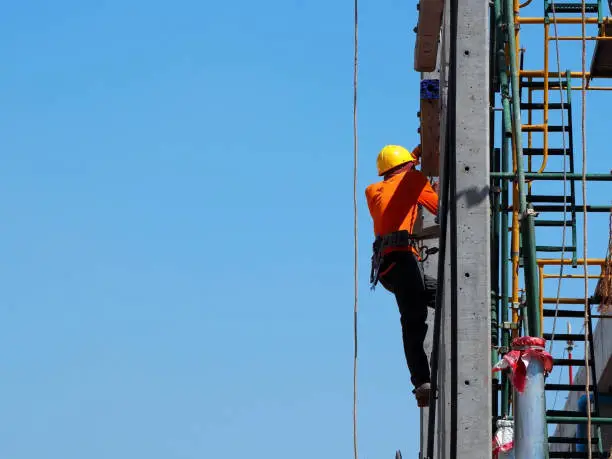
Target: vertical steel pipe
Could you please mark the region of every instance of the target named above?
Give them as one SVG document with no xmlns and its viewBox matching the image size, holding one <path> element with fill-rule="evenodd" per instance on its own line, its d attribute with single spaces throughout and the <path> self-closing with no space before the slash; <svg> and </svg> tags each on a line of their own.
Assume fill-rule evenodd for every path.
<svg viewBox="0 0 612 459">
<path fill-rule="evenodd" d="M 518 190 L 519 204 L 519 212 L 522 240 L 524 246 L 523 257 L 524 261 L 525 281 L 527 292 L 527 303 L 530 313 L 530 320 L 535 314 L 535 320 L 531 320 L 530 326 L 530 335 L 537 336 L 541 335 L 538 307 L 539 290 L 537 280 L 537 269 L 535 239 L 534 217 L 527 205 L 525 185 L 525 175 L 523 163 L 522 133 L 520 107 L 519 82 L 519 75 L 516 56 L 515 33 L 508 33 L 510 60 L 512 96 L 512 113 L 513 135 L 516 152 L 516 182 Z M 513 0 L 506 0 L 506 21 L 507 30 L 514 31 L 515 27 L 514 13 L 513 8 L 514 4 Z"/>
<path fill-rule="evenodd" d="M 527 367 L 527 381 L 525 389 L 522 393 L 515 390 L 514 394 L 515 414 L 515 438 L 516 458 L 521 459 L 544 459 L 548 457 L 548 441 L 546 431 L 547 426 L 545 408 L 544 375 L 543 366 L 541 362 L 534 360 Z"/>
<path fill-rule="evenodd" d="M 510 172 L 509 140 L 512 136 L 511 115 L 509 100 L 509 92 L 508 77 L 506 73 L 506 62 L 504 48 L 505 42 L 504 38 L 503 25 L 502 0 L 494 0 L 494 11 L 497 39 L 496 46 L 497 68 L 500 84 L 502 111 L 502 126 L 501 167 L 503 172 Z M 509 261 L 509 238 L 508 229 L 509 221 L 508 214 L 505 210 L 509 204 L 509 185 L 507 179 L 501 182 L 502 199 L 501 230 L 500 234 L 501 240 L 501 313 L 498 319 L 502 324 L 508 320 L 509 275 L 508 271 Z M 501 416 L 509 416 L 509 400 L 510 390 L 508 378 L 504 372 L 501 379 L 502 383 L 501 402 Z M 510 343 L 509 329 L 501 327 L 502 340 L 501 345 L 507 349 Z"/>
<path fill-rule="evenodd" d="M 544 372 L 544 360 L 537 357 L 532 354 L 529 358 L 522 387 L 515 387 L 514 394 L 515 420 L 514 441 L 516 459 L 548 459 L 548 444 Z M 513 348 L 519 352 L 532 351 L 545 345 L 545 340 L 539 339 L 535 344 L 533 338 L 523 337 L 514 341 Z M 526 344 L 531 340 L 532 344 Z M 523 355 L 521 359 L 527 357 Z"/>
</svg>

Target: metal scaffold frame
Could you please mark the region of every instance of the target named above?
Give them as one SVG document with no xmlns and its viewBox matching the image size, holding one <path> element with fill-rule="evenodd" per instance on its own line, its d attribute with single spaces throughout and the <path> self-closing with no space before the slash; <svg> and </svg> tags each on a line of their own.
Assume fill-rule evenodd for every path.
<svg viewBox="0 0 612 459">
<path fill-rule="evenodd" d="M 493 259 L 499 260 L 498 277 L 493 276 L 492 292 L 501 292 L 492 303 L 492 343 L 501 355 L 492 357 L 492 364 L 510 350 L 510 340 L 522 335 L 546 338 L 550 343 L 550 351 L 555 340 L 580 339 L 580 335 L 555 333 L 555 325 L 560 313 L 560 305 L 584 305 L 584 312 L 572 311 L 575 317 L 584 317 L 586 328 L 584 337 L 587 380 L 595 401 L 593 412 L 586 416 L 571 412 L 548 410 L 546 419 L 549 424 L 573 423 L 611 424 L 612 420 L 598 415 L 595 375 L 592 352 L 593 345 L 590 306 L 598 301 L 585 291 L 584 298 L 564 298 L 559 295 L 561 279 L 596 279 L 601 277 L 588 271 L 587 266 L 602 266 L 604 259 L 578 259 L 576 214 L 582 214 L 585 220 L 590 212 L 610 212 L 610 205 L 576 204 L 575 182 L 612 181 L 611 173 L 588 174 L 575 172 L 573 159 L 572 90 L 608 90 L 612 87 L 591 85 L 592 76 L 590 72 L 551 71 L 549 43 L 554 40 L 557 45 L 557 60 L 559 42 L 588 39 L 604 42 L 612 37 L 606 36 L 607 25 L 612 21 L 603 17 L 601 0 L 595 5 L 584 6 L 580 3 L 555 5 L 554 1 L 544 0 L 544 14 L 542 18 L 520 16 L 520 10 L 533 0 L 528 0 L 522 5 L 516 0 L 495 0 L 493 6 L 496 29 L 491 39 L 495 68 L 493 85 L 501 95 L 501 148 L 491 147 L 493 228 Z M 520 45 L 520 27 L 529 24 L 544 25 L 543 49 L 544 57 L 543 70 L 523 70 L 524 52 Z M 513 419 L 513 399 L 516 395 L 505 373 L 494 382 L 494 419 Z M 563 229 L 563 246 L 537 245 L 535 226 Z M 542 181 L 563 183 L 563 196 L 537 195 L 533 193 L 533 185 Z M 556 24 L 583 24 L 583 34 L 579 36 L 559 36 Z M 545 297 L 545 279 L 558 279 L 559 285 L 556 298 Z M 586 441 L 588 456 L 559 455 L 558 451 L 545 452 L 546 457 L 609 457 L 604 455 L 593 456 L 591 441 Z M 564 172 L 548 172 L 550 156 L 562 157 Z M 549 141 L 550 132 L 560 132 L 563 137 L 563 148 L 550 148 Z M 549 119 L 549 110 L 561 110 L 562 126 L 553 126 Z M 545 390 L 581 390 L 576 386 L 546 383 Z M 563 212 L 563 221 L 546 220 L 537 215 L 549 212 Z M 584 34 L 585 24 L 598 24 L 599 36 L 589 37 Z M 584 274 L 563 274 L 563 266 L 577 267 L 584 264 Z M 542 133 L 542 147 L 534 148 L 534 133 Z M 558 266 L 560 274 L 545 274 L 544 266 Z M 561 102 L 551 102 L 549 96 L 553 90 L 561 94 Z M 544 316 L 554 318 L 552 331 L 546 330 Z M 565 244 L 565 229 L 571 229 L 571 243 Z M 540 254 L 561 252 L 561 257 L 545 258 Z M 557 17 L 563 13 L 582 13 L 581 17 Z M 541 156 L 541 167 L 534 169 L 534 156 Z M 542 122 L 534 124 L 535 112 L 542 112 Z M 534 91 L 542 91 L 541 101 L 534 102 Z M 558 444 L 571 440 L 557 437 L 549 440 Z M 572 87 L 574 77 L 583 81 L 579 87 Z M 565 359 L 557 359 L 557 365 L 572 365 Z M 496 107 L 497 97 L 492 93 L 491 106 Z M 526 102 L 522 97 L 522 89 L 528 89 Z M 527 111 L 526 123 L 522 120 L 521 111 Z M 545 309 L 544 304 L 554 304 L 556 309 Z M 586 17 L 587 12 L 596 13 L 597 17 Z M 550 35 L 551 25 L 555 31 Z"/>
<path fill-rule="evenodd" d="M 607 53 L 612 59 L 612 19 L 603 16 L 603 0 L 592 4 L 543 2 L 543 17 L 526 17 L 519 15 L 533 0 L 520 4 L 518 0 L 465 0 L 455 10 L 457 37 L 450 35 L 449 0 L 445 6 L 438 60 L 440 84 L 440 165 L 453 150 L 455 190 L 451 191 L 451 204 L 457 213 L 450 219 L 450 232 L 456 231 L 455 249 L 460 256 L 455 268 L 446 256 L 443 306 L 439 336 L 430 336 L 438 353 L 431 358 L 438 377 L 435 409 L 422 411 L 421 459 L 491 458 L 491 438 L 498 420 L 514 421 L 518 395 L 507 372 L 490 374 L 491 370 L 521 336 L 545 339 L 557 366 L 585 366 L 587 382 L 581 385 L 542 383 L 542 400 L 546 391 L 590 391 L 594 402 L 585 413 L 542 408 L 541 418 L 549 425 L 573 424 L 589 426 L 587 438 L 548 437 L 548 431 L 542 432 L 542 458 L 606 457 L 600 439 L 591 444 L 590 437 L 600 438 L 596 427 L 591 435 L 591 426 L 612 425 L 612 419 L 600 415 L 594 362 L 591 306 L 601 300 L 589 292 L 589 281 L 603 278 L 607 260 L 587 257 L 586 233 L 583 229 L 585 255 L 579 257 L 578 218 L 587 219 L 590 213 L 611 213 L 610 203 L 594 204 L 586 203 L 586 182 L 612 182 L 612 173 L 587 173 L 584 140 L 584 107 L 582 116 L 583 172 L 574 169 L 573 97 L 576 91 L 584 92 L 612 90 L 612 86 L 590 84 L 595 77 L 612 78 L 612 69 L 602 68 L 597 60 Z M 583 70 L 575 71 L 560 68 L 559 43 L 582 41 L 584 53 L 587 41 L 597 42 L 590 71 Z M 520 44 L 521 26 L 543 25 L 543 69 L 524 70 L 525 51 Z M 553 353 L 553 342 L 567 339 L 568 343 L 583 339 L 585 347 L 584 361 L 559 358 Z M 555 327 L 559 317 L 584 318 L 585 335 L 556 332 Z M 580 279 L 586 284 L 584 297 L 561 297 L 561 280 Z M 563 230 L 562 246 L 543 245 L 541 234 L 551 234 L 555 230 Z M 582 25 L 582 35 L 560 35 L 556 25 Z M 563 194 L 535 194 L 544 185 L 563 184 Z M 556 297 L 544 293 L 548 279 L 558 284 Z M 549 444 L 571 444 L 572 453 L 547 448 Z M 551 144 L 551 133 L 562 133 L 563 147 Z M 556 68 L 551 68 L 551 42 L 556 43 Z M 563 161 L 563 171 L 549 171 L 558 158 Z M 445 141 L 447 130 L 454 130 L 454 146 Z M 577 199 L 576 184 L 583 184 L 583 202 Z M 553 125 L 551 114 L 561 114 L 561 126 Z M 455 90 L 455 106 L 447 104 L 448 94 Z M 599 28 L 596 34 L 586 35 L 587 24 Z M 501 143 L 497 147 L 495 133 L 499 122 Z M 544 217 L 551 214 L 564 214 L 558 221 Z M 563 273 L 584 265 L 583 273 Z M 481 349 L 483 340 L 491 341 L 491 349 Z M 451 235 L 442 235 L 449 245 L 453 245 Z M 568 309 L 573 305 L 585 306 L 582 311 Z M 455 60 L 451 59 L 453 46 L 456 50 Z M 535 231 L 542 226 L 548 233 Z M 487 187 L 489 194 L 478 194 Z M 551 329 L 547 318 L 554 319 Z M 535 144 L 541 135 L 541 147 Z"/>
</svg>

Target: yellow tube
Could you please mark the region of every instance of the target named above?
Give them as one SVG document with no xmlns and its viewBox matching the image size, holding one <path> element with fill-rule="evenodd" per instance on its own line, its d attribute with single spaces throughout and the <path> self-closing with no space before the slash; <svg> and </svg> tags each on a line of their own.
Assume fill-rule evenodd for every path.
<svg viewBox="0 0 612 459">
<path fill-rule="evenodd" d="M 538 259 L 537 262 L 538 265 L 547 266 L 554 266 L 563 264 L 564 265 L 568 264 L 572 264 L 572 259 L 566 259 L 562 260 L 560 259 Z M 598 259 L 592 258 L 594 259 L 587 259 L 589 265 L 602 265 L 606 262 L 605 259 Z M 584 264 L 584 259 L 578 259 L 576 264 Z"/>
<path fill-rule="evenodd" d="M 544 17 L 517 17 L 515 21 L 519 24 L 543 24 L 546 22 Z M 549 22 L 552 24 L 556 23 L 559 24 L 582 24 L 582 18 L 578 18 L 574 17 L 565 18 L 557 17 L 556 20 L 549 18 Z M 590 17 L 586 19 L 586 23 L 591 24 L 598 23 L 598 17 Z M 612 18 L 603 18 L 603 24 L 612 23 Z"/>
<path fill-rule="evenodd" d="M 520 248 L 519 217 L 518 209 L 519 201 L 519 194 L 517 185 L 514 181 L 513 186 L 513 196 L 512 205 L 513 209 L 512 216 L 511 249 L 512 271 L 512 295 L 511 299 L 512 309 L 512 321 L 515 325 L 519 323 L 519 317 L 518 310 L 514 307 L 519 301 L 519 254 Z M 513 135 L 512 141 L 513 159 L 513 169 L 516 173 L 517 152 L 516 143 Z M 512 338 L 518 337 L 518 329 L 512 329 Z"/>
<path fill-rule="evenodd" d="M 559 304 L 574 305 L 584 305 L 585 303 L 585 299 L 583 298 L 574 298 L 562 297 L 558 299 Z M 547 297 L 543 298 L 543 303 L 546 304 L 556 304 L 557 302 L 557 298 L 550 297 Z"/>
<path fill-rule="evenodd" d="M 551 36 L 550 35 L 549 40 L 570 41 L 582 41 L 582 37 L 580 36 Z M 585 38 L 586 40 L 595 41 L 603 41 L 612 40 L 612 37 L 606 36 L 586 36 Z"/>
<path fill-rule="evenodd" d="M 587 86 L 586 89 L 587 90 L 606 91 L 612 90 L 612 86 Z M 577 90 L 575 91 L 582 90 L 582 86 L 578 86 L 580 87 L 572 87 L 572 90 Z"/>
<path fill-rule="evenodd" d="M 514 29 L 515 33 L 515 56 L 516 60 L 515 64 L 517 69 L 520 69 L 520 27 L 516 21 L 518 19 L 520 12 L 520 4 L 519 0 L 513 0 L 514 12 L 514 17 L 516 25 Z M 519 140 L 522 141 L 522 139 Z"/>
<path fill-rule="evenodd" d="M 519 311 L 514 307 L 519 301 L 519 261 L 520 244 L 519 221 L 519 194 L 517 182 L 513 182 L 513 194 L 512 205 L 513 209 L 512 216 L 511 249 L 512 271 L 512 322 L 518 325 L 519 321 Z M 519 0 L 513 0 L 514 17 L 516 26 L 515 29 L 515 47 L 516 68 L 520 68 L 520 38 L 518 22 L 520 7 Z M 517 142 L 522 142 L 521 138 L 517 139 L 513 134 L 512 138 L 513 166 L 513 170 L 516 174 L 518 156 L 517 149 Z M 518 327 L 512 329 L 511 333 L 513 338 L 518 337 Z"/>
<path fill-rule="evenodd" d="M 526 125 L 522 125 L 522 131 L 525 132 L 545 132 L 547 126 L 544 124 L 538 124 L 534 125 L 528 124 L 524 124 Z"/>
<path fill-rule="evenodd" d="M 524 77 L 533 77 L 540 78 L 545 76 L 545 70 L 520 70 L 520 75 Z M 555 78 L 564 77 L 567 75 L 564 73 L 552 72 L 549 71 L 547 76 Z M 575 71 L 570 73 L 570 76 L 574 78 L 582 78 L 584 73 Z M 590 72 L 586 72 L 586 76 L 590 78 Z"/>
<path fill-rule="evenodd" d="M 574 305 L 585 305 L 585 298 L 577 298 L 561 297 L 557 299 L 556 297 L 542 297 L 542 304 L 555 304 L 559 301 L 559 304 Z M 516 330 L 513 330 L 513 334 L 514 332 Z"/>
<path fill-rule="evenodd" d="M 541 327 L 543 327 L 544 321 L 544 312 L 543 314 L 544 305 L 543 298 L 544 300 L 543 292 L 544 288 L 544 275 L 543 268 L 542 266 L 538 266 L 539 278 L 539 303 L 540 321 Z"/>
<path fill-rule="evenodd" d="M 606 91 L 612 90 L 612 86 L 587 86 L 586 90 Z M 572 90 L 575 91 L 582 90 L 582 86 L 572 86 Z M 532 88 L 535 90 L 542 89 L 540 88 Z"/>
<path fill-rule="evenodd" d="M 561 277 L 565 279 L 584 279 L 584 275 L 568 275 L 568 274 L 561 276 L 558 274 L 544 274 L 544 279 L 551 278 L 558 279 Z M 590 279 L 599 279 L 601 278 L 601 274 L 599 275 L 591 274 L 587 277 Z"/>
</svg>

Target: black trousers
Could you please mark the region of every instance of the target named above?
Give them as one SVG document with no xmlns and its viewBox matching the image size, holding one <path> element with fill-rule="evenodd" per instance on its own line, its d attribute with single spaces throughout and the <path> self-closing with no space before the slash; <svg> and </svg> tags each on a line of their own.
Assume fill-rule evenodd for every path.
<svg viewBox="0 0 612 459">
<path fill-rule="evenodd" d="M 407 364 L 411 374 L 411 381 L 415 388 L 424 383 L 430 382 L 430 371 L 428 359 L 424 349 L 424 342 L 428 328 L 426 321 L 428 313 L 427 307 L 435 308 L 437 282 L 435 278 L 423 274 L 421 263 L 412 252 L 391 252 L 385 256 L 380 268 L 379 281 L 383 287 L 395 295 L 400 314 L 404 350 Z"/>
</svg>

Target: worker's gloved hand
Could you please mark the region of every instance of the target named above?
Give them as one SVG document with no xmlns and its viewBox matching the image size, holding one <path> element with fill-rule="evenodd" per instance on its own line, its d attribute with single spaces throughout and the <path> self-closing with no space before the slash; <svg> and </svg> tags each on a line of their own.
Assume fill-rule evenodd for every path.
<svg viewBox="0 0 612 459">
<path fill-rule="evenodd" d="M 432 186 L 433 190 L 437 193 L 435 194 L 439 194 L 439 182 L 437 181 L 432 184 Z"/>
<path fill-rule="evenodd" d="M 421 148 L 421 145 L 419 144 L 412 150 L 412 154 L 419 163 L 422 153 Z"/>
</svg>

